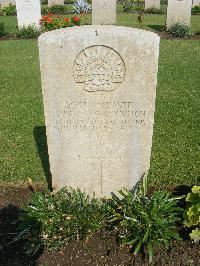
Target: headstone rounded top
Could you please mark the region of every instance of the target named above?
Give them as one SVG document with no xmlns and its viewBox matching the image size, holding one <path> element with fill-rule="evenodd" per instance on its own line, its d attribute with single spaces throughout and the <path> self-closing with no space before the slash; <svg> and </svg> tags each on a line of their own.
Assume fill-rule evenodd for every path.
<svg viewBox="0 0 200 266">
<path fill-rule="evenodd" d="M 120 35 L 120 32 L 123 36 L 127 34 L 127 37 L 132 38 L 143 39 L 143 41 L 149 42 L 157 40 L 159 43 L 160 37 L 156 33 L 145 30 L 143 30 L 135 28 L 119 26 L 109 25 L 88 25 L 84 26 L 78 26 L 60 29 L 47 32 L 44 33 L 39 36 L 38 41 L 46 41 L 50 43 L 58 43 L 60 39 L 64 39 L 65 38 L 70 37 L 81 32 L 82 35 L 88 35 L 88 39 L 92 39 L 94 36 L 98 37 L 100 33 L 104 34 L 105 35 L 107 31 L 109 35 L 110 34 L 115 35 Z"/>
</svg>

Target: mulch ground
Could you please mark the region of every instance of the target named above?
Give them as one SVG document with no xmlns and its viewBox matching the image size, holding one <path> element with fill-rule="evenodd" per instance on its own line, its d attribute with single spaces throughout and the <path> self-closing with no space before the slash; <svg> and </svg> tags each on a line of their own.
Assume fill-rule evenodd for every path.
<svg viewBox="0 0 200 266">
<path fill-rule="evenodd" d="M 0 266 L 21 266 L 30 265 L 67 266 L 82 266 L 87 265 L 94 266 L 135 265 L 148 265 L 148 261 L 144 254 L 135 257 L 131 254 L 130 247 L 119 245 L 116 240 L 116 236 L 114 232 L 100 232 L 92 236 L 85 242 L 71 242 L 60 251 L 51 253 L 46 250 L 42 251 L 34 257 L 30 257 L 22 252 L 23 243 L 19 241 L 19 242 L 12 243 L 13 235 L 16 231 L 16 222 L 22 207 L 31 197 L 31 192 L 28 186 L 1 186 L 0 195 Z M 174 241 L 168 251 L 162 248 L 156 248 L 153 265 L 200 265 L 200 246 L 186 239 L 182 241 Z M 38 187 L 39 191 L 44 188 Z"/>
</svg>

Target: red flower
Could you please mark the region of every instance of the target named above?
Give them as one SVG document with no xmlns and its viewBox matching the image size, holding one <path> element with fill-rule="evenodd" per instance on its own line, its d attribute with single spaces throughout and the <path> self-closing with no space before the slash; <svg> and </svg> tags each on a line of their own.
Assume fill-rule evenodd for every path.
<svg viewBox="0 0 200 266">
<path fill-rule="evenodd" d="M 51 17 L 54 15 L 53 13 L 49 13 L 48 16 Z"/>
<path fill-rule="evenodd" d="M 49 25 L 53 20 L 52 18 L 47 18 L 46 21 Z"/>
<path fill-rule="evenodd" d="M 64 17 L 64 21 L 68 23 L 70 20 L 67 16 L 65 19 Z"/>
<path fill-rule="evenodd" d="M 75 22 L 79 22 L 80 20 L 80 18 L 76 16 L 74 16 L 73 19 Z"/>
</svg>

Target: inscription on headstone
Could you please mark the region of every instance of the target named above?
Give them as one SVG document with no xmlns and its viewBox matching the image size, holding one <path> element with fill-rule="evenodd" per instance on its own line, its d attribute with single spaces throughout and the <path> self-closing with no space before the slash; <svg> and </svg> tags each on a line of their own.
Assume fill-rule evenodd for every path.
<svg viewBox="0 0 200 266">
<path fill-rule="evenodd" d="M 177 22 L 190 26 L 191 12 L 192 4 L 192 0 L 168 0 L 167 16 L 166 25 L 168 29 L 172 24 L 173 24 Z"/>
<path fill-rule="evenodd" d="M 19 28 L 24 26 L 26 27 L 30 25 L 32 26 L 39 27 L 39 21 L 41 18 L 41 7 L 40 0 L 16 0 L 17 18 L 18 22 L 18 26 Z"/>
<path fill-rule="evenodd" d="M 39 37 L 39 45 L 45 115 L 49 156 L 53 183 L 54 187 L 60 188 L 65 186 L 79 187 L 91 195 L 94 191 L 97 196 L 104 196 L 116 191 L 123 187 L 132 188 L 149 169 L 151 152 L 154 118 L 156 87 L 159 48 L 159 37 L 153 33 L 136 29 L 111 26 L 85 26 L 63 29 L 58 31 L 45 33 Z"/>
</svg>

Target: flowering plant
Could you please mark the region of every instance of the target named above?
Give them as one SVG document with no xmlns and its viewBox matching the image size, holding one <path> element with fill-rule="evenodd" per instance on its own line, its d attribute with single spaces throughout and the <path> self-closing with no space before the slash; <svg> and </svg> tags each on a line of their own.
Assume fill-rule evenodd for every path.
<svg viewBox="0 0 200 266">
<path fill-rule="evenodd" d="M 89 4 L 88 3 L 86 0 L 76 0 L 76 2 L 74 4 L 74 9 L 76 14 L 87 13 L 88 13 L 89 10 L 91 10 L 91 5 Z"/>
<path fill-rule="evenodd" d="M 42 28 L 43 31 L 49 31 L 62 28 L 77 26 L 80 26 L 81 22 L 81 20 L 79 17 L 75 16 L 71 18 L 67 17 L 63 17 L 52 15 L 54 14 L 50 13 L 46 16 L 43 16 L 41 20 L 40 19 L 40 24 Z"/>
</svg>

